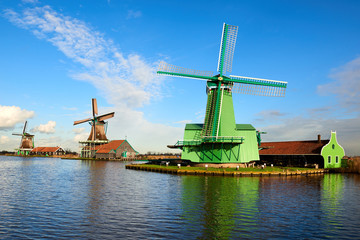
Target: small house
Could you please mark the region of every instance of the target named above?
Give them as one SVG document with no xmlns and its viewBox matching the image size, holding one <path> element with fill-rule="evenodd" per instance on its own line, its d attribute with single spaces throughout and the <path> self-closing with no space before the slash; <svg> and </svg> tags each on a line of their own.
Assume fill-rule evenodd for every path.
<svg viewBox="0 0 360 240">
<path fill-rule="evenodd" d="M 261 161 L 268 164 L 274 164 L 280 166 L 298 166 L 296 167 L 313 166 L 316 164 L 321 168 L 337 168 L 341 167 L 341 161 L 345 155 L 345 151 L 337 141 L 336 132 L 331 132 L 331 136 L 330 140 L 321 140 L 321 136 L 319 134 L 317 140 L 301 141 L 268 142 L 261 143 L 259 152 Z"/>
<path fill-rule="evenodd" d="M 48 156 L 57 155 L 55 156 L 65 155 L 65 152 L 63 148 L 56 146 L 58 147 L 37 147 L 33 149 L 30 153 L 30 154 L 35 155 L 43 155 Z"/>
<path fill-rule="evenodd" d="M 138 152 L 131 146 L 127 140 L 113 140 L 106 144 L 102 145 L 101 146 L 96 152 L 95 157 L 98 159 L 130 159 L 136 157 L 137 154 L 138 156 Z"/>
</svg>

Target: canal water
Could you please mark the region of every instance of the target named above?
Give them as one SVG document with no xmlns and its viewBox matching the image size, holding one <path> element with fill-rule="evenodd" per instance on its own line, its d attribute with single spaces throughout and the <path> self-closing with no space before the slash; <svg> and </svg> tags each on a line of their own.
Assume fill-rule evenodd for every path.
<svg viewBox="0 0 360 240">
<path fill-rule="evenodd" d="M 124 169 L 127 163 L 121 162 L 65 160 L 48 158 L 28 158 L 0 156 L 0 239 L 195 239 L 360 239 L 360 175 L 331 174 L 308 176 L 272 177 L 234 177 L 200 176 L 182 176 Z"/>
</svg>

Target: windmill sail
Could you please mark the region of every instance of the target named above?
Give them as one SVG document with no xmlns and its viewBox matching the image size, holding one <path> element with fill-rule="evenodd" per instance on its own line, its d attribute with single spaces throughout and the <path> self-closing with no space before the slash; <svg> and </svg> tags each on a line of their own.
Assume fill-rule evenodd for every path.
<svg viewBox="0 0 360 240">
<path fill-rule="evenodd" d="M 159 65 L 157 73 L 160 74 L 164 75 L 168 75 L 177 77 L 181 77 L 199 79 L 203 79 L 208 80 L 208 79 L 213 77 L 213 72 L 211 71 L 194 70 L 192 69 L 181 67 L 169 64 L 163 61 L 161 61 Z"/>
<path fill-rule="evenodd" d="M 89 118 L 82 120 L 74 121 L 74 124 L 72 125 L 82 124 L 80 123 L 88 122 L 92 120 L 91 118 Z"/>
<path fill-rule="evenodd" d="M 26 130 L 27 122 L 26 120 L 23 128 L 23 134 L 25 134 Z"/>
<path fill-rule="evenodd" d="M 90 141 L 103 140 L 107 141 L 106 132 L 104 127 L 106 123 L 105 120 L 109 119 L 113 117 L 115 113 L 113 112 L 105 114 L 98 116 L 98 109 L 97 102 L 96 98 L 92 98 L 92 113 L 93 117 L 91 118 L 84 119 L 82 120 L 74 121 L 74 125 L 75 125 L 87 122 L 91 125 L 91 131 L 89 136 L 87 140 Z"/>
<path fill-rule="evenodd" d="M 228 25 L 224 23 L 223 28 L 222 37 L 220 47 L 218 65 L 217 71 L 219 72 L 221 76 L 226 74 L 226 72 L 231 72 L 232 70 L 232 64 L 235 47 L 238 30 L 238 26 L 236 26 Z"/>
<path fill-rule="evenodd" d="M 93 116 L 97 115 L 98 114 L 98 110 L 96 98 L 93 98 L 92 101 L 92 106 Z"/>
<path fill-rule="evenodd" d="M 114 112 L 110 112 L 112 113 L 105 114 L 97 117 L 98 121 L 103 121 L 110 118 L 114 117 Z"/>
<path fill-rule="evenodd" d="M 286 86 L 287 88 L 287 82 L 281 81 L 272 80 L 257 78 L 253 78 L 241 76 L 236 76 L 230 75 L 230 76 L 234 83 L 233 84 L 232 92 L 235 93 L 255 95 L 264 96 L 281 97 L 285 96 Z"/>
</svg>

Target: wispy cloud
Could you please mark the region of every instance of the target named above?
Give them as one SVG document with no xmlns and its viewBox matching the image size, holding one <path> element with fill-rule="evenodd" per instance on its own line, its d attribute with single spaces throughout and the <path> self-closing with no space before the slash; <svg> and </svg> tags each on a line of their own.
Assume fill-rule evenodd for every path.
<svg viewBox="0 0 360 240">
<path fill-rule="evenodd" d="M 335 94 L 343 107 L 350 111 L 355 111 L 360 112 L 360 56 L 341 67 L 334 69 L 330 75 L 330 78 L 334 79 L 334 81 L 330 83 L 323 85 L 318 86 L 318 92 L 324 95 L 331 94 Z"/>
<path fill-rule="evenodd" d="M 50 42 L 69 58 L 80 64 L 88 70 L 84 72 L 72 75 L 76 79 L 86 81 L 91 83 L 100 90 L 110 103 L 121 103 L 130 107 L 140 107 L 149 102 L 151 98 L 159 95 L 159 87 L 160 81 L 155 79 L 155 67 L 158 63 L 147 63 L 141 56 L 134 54 L 126 57 L 116 48 L 111 40 L 107 40 L 102 34 L 94 30 L 84 22 L 56 12 L 49 6 L 28 8 L 20 12 L 16 12 L 10 9 L 5 10 L 5 16 L 12 22 L 18 26 L 32 31 L 35 36 Z"/>
<path fill-rule="evenodd" d="M 30 111 L 25 109 L 21 109 L 20 107 L 16 106 L 4 106 L 0 105 L 0 129 L 11 129 L 18 123 L 23 123 L 28 119 L 34 117 L 35 113 L 34 111 Z"/>
<path fill-rule="evenodd" d="M 44 133 L 48 134 L 55 133 L 56 122 L 54 121 L 49 121 L 48 123 L 44 124 L 40 124 L 40 125 L 35 127 L 32 129 L 30 130 L 33 132 L 37 132 Z"/>
</svg>

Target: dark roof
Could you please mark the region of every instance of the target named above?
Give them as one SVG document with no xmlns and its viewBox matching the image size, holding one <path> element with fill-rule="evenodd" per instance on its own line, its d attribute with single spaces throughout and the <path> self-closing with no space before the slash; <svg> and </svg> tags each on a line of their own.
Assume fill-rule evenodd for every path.
<svg viewBox="0 0 360 240">
<path fill-rule="evenodd" d="M 186 124 L 185 129 L 188 130 L 201 130 L 203 128 L 203 124 L 199 124 L 200 123 L 196 124 Z"/>
<path fill-rule="evenodd" d="M 323 140 L 319 141 L 315 140 L 311 141 L 297 141 L 275 142 L 262 142 L 260 148 L 264 148 L 259 151 L 260 156 L 261 155 L 300 155 L 319 154 L 321 153 L 321 149 L 330 141 L 328 140 Z"/>
</svg>

